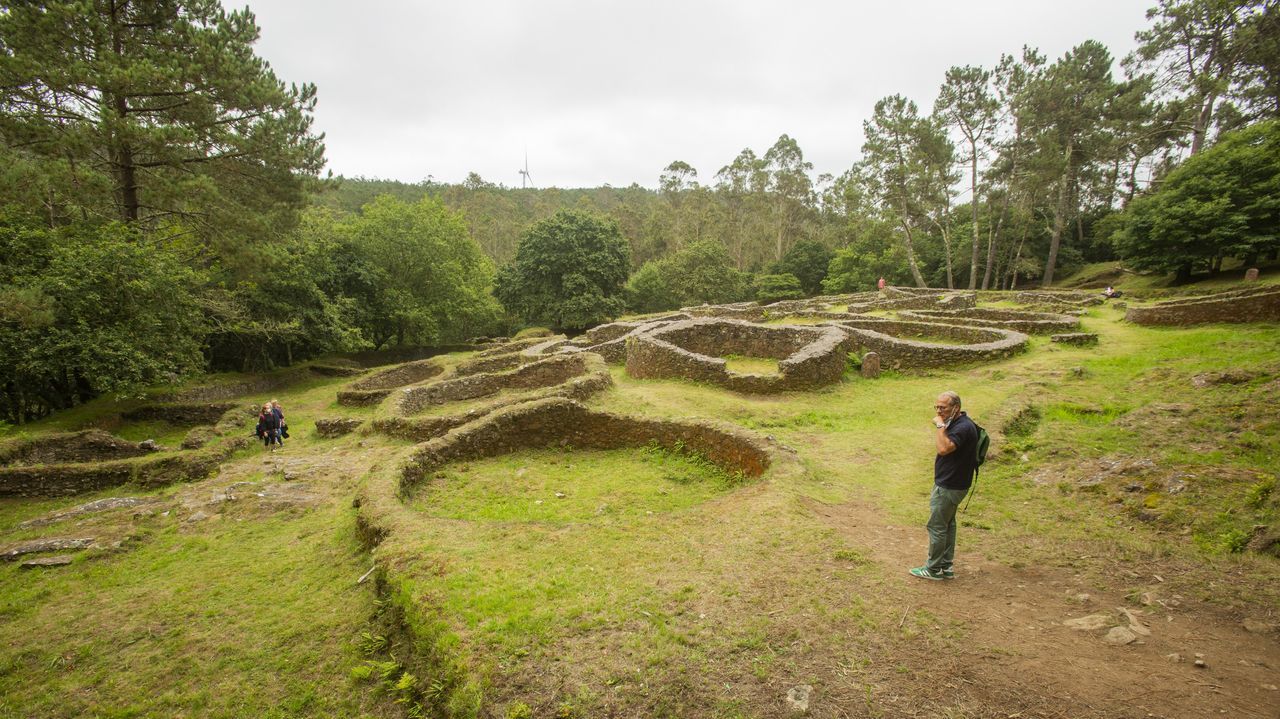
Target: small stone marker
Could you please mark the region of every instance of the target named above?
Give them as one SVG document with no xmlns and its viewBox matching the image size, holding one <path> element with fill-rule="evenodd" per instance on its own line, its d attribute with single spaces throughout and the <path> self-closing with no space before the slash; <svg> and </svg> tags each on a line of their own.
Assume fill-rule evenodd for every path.
<svg viewBox="0 0 1280 719">
<path fill-rule="evenodd" d="M 789 690 L 787 694 L 786 701 L 790 710 L 797 713 L 807 713 L 809 708 L 809 703 L 812 690 L 812 685 L 797 685 Z"/>
<path fill-rule="evenodd" d="M 1129 628 L 1121 626 L 1117 626 L 1110 629 L 1104 638 L 1104 641 L 1109 644 L 1120 646 L 1129 644 L 1133 642 L 1137 639 L 1137 635 Z"/>
<path fill-rule="evenodd" d="M 19 567 L 23 569 L 48 568 L 70 565 L 74 559 L 69 555 L 58 555 L 56 556 L 46 557 L 27 560 L 22 562 Z"/>
<path fill-rule="evenodd" d="M 319 436 L 327 438 L 335 438 L 355 431 L 364 421 L 360 419 L 350 418 L 333 418 L 329 419 L 317 419 L 314 423 Z"/>
<path fill-rule="evenodd" d="M 1244 281 L 1257 281 L 1259 278 L 1259 272 L 1258 268 L 1249 268 L 1245 274 Z"/>
<path fill-rule="evenodd" d="M 1068 333 L 1066 334 L 1057 334 L 1051 336 L 1051 341 L 1055 343 L 1066 344 L 1081 346 L 1096 345 L 1098 341 L 1098 335 L 1093 333 Z"/>
<path fill-rule="evenodd" d="M 877 352 L 868 352 L 862 357 L 861 373 L 864 378 L 877 378 L 880 372 L 880 358 Z"/>
</svg>

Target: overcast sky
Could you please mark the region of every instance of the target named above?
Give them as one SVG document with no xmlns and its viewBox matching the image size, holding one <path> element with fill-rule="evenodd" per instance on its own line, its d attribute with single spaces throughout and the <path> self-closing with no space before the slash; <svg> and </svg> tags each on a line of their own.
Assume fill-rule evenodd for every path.
<svg viewBox="0 0 1280 719">
<path fill-rule="evenodd" d="M 263 32 L 256 50 L 284 81 L 318 84 L 317 129 L 325 133 L 329 168 L 340 175 L 459 182 L 472 170 L 489 181 L 518 187 L 526 149 L 531 177 L 538 187 L 655 185 L 662 168 L 677 158 L 692 164 L 706 184 L 746 146 L 761 155 L 784 133 L 794 137 L 817 173 L 841 174 L 858 158 L 863 124 L 879 97 L 901 92 L 928 112 L 948 66 L 969 64 L 994 65 L 1002 53 L 1016 53 L 1026 43 L 1055 59 L 1086 38 L 1104 42 L 1118 60 L 1134 48 L 1134 32 L 1146 26 L 1144 12 L 1156 0 L 930 0 L 821 2 L 540 0 L 247 0 Z M 229 7 L 242 7 L 245 1 L 223 0 Z"/>
</svg>

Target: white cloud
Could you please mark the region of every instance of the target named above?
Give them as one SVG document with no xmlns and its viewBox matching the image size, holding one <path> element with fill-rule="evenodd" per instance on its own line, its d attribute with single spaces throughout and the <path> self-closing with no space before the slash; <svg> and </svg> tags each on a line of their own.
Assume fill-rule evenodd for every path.
<svg viewBox="0 0 1280 719">
<path fill-rule="evenodd" d="M 927 111 L 949 65 L 993 65 L 1002 53 L 1017 53 L 1025 43 L 1054 58 L 1086 39 L 1100 39 L 1119 58 L 1131 50 L 1150 0 L 944 2 L 937 0 L 898 3 L 717 1 L 653 2 L 488 0 L 473 2 L 250 0 L 263 34 L 257 50 L 285 81 L 318 84 L 317 128 L 327 134 L 329 166 L 337 175 L 460 181 L 471 170 L 492 181 L 518 186 L 525 149 L 538 186 L 655 185 L 662 167 L 677 158 L 694 165 L 705 182 L 747 146 L 762 154 L 783 132 L 795 138 L 817 172 L 841 173 L 857 158 L 862 139 L 861 126 L 878 98 L 900 92 Z"/>
</svg>

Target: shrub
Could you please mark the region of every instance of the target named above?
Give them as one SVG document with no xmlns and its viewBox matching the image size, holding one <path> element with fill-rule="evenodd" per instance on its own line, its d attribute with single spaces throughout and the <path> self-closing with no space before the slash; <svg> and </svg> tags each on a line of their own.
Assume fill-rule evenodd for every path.
<svg viewBox="0 0 1280 719">
<path fill-rule="evenodd" d="M 772 274 L 758 276 L 755 281 L 755 293 L 757 301 L 763 304 L 777 301 L 803 298 L 805 294 L 798 279 L 793 274 Z"/>
</svg>

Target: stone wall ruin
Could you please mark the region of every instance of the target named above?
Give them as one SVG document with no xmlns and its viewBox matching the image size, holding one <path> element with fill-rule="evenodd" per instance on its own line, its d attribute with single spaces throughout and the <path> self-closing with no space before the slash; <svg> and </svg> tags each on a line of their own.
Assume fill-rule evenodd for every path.
<svg viewBox="0 0 1280 719">
<path fill-rule="evenodd" d="M 1048 334 L 1074 331 L 1080 327 L 1080 318 L 1061 314 L 981 308 L 971 308 L 958 310 L 911 310 L 899 312 L 898 317 L 902 319 L 938 323 L 970 325 L 1008 329 L 1027 334 Z"/>
<path fill-rule="evenodd" d="M 592 367 L 593 363 L 599 363 L 599 367 L 603 367 L 603 361 L 598 357 L 585 353 L 552 355 L 520 366 L 513 370 L 495 373 L 484 373 L 447 379 L 426 385 L 404 389 L 397 403 L 397 411 L 403 415 L 411 415 L 422 411 L 429 406 L 478 398 L 498 393 L 503 390 L 525 390 L 551 387 L 567 383 L 574 378 L 585 375 L 598 368 Z"/>
<path fill-rule="evenodd" d="M 859 351 L 875 351 L 879 356 L 883 367 L 897 369 L 943 367 L 978 362 L 988 362 L 1006 358 L 1025 350 L 1030 338 L 1022 333 L 1005 329 L 871 318 L 842 320 L 835 324 L 848 332 Z M 945 338 L 962 344 L 943 344 L 926 340 L 931 337 Z"/>
<path fill-rule="evenodd" d="M 410 417 L 397 416 L 375 419 L 372 424 L 373 430 L 386 435 L 419 442 L 426 441 L 442 435 L 451 429 L 479 419 L 507 406 L 550 397 L 560 397 L 577 401 L 582 401 L 613 386 L 613 380 L 602 358 L 594 354 L 583 354 L 584 372 L 556 385 L 524 392 L 514 397 L 500 398 L 455 414 L 438 416 Z"/>
<path fill-rule="evenodd" d="M 221 436 L 221 440 L 212 446 L 190 451 L 167 452 L 144 448 L 142 443 L 128 442 L 98 430 L 43 436 L 36 439 L 6 443 L 0 453 L 0 496 L 46 497 L 71 495 L 114 487 L 131 482 L 148 487 L 201 479 L 217 471 L 221 462 L 237 449 L 250 444 L 249 436 L 239 433 L 248 417 L 244 409 L 234 407 L 226 412 L 213 430 L 219 432 L 236 431 L 232 436 Z"/>
<path fill-rule="evenodd" d="M 1166 301 L 1145 307 L 1128 307 L 1124 320 L 1142 325 L 1167 325 L 1176 326 L 1212 323 L 1280 322 L 1280 286 L 1273 285 L 1225 292 L 1199 297 Z"/>
<path fill-rule="evenodd" d="M 396 388 L 424 381 L 440 374 L 444 371 L 444 367 L 437 359 L 425 359 L 393 366 L 350 384 L 343 390 L 338 392 L 337 399 L 338 404 L 348 406 L 365 406 L 379 403 L 388 396 Z"/>
<path fill-rule="evenodd" d="M 156 452 L 156 448 L 125 440 L 98 429 L 91 429 L 75 432 L 43 435 L 34 439 L 11 440 L 0 446 L 0 467 L 27 466 L 31 465 L 100 462 L 144 456 Z"/>
<path fill-rule="evenodd" d="M 708 422 L 648 419 L 589 410 L 582 405 L 564 398 L 549 398 L 506 407 L 480 420 L 457 428 L 421 446 L 402 469 L 398 490 L 400 497 L 408 497 L 427 474 L 448 463 L 500 455 L 520 450 L 562 445 L 585 449 L 616 449 L 657 444 L 669 450 L 696 453 L 728 471 L 754 477 L 763 473 L 770 463 L 770 452 L 766 442 L 742 430 Z"/>
<path fill-rule="evenodd" d="M 849 343 L 846 334 L 834 328 L 817 326 L 761 325 L 739 320 L 716 318 L 700 318 L 675 322 L 628 338 L 626 356 L 626 373 L 635 378 L 682 378 L 715 383 L 735 391 L 754 393 L 764 393 L 812 389 L 838 382 L 844 373 Z M 779 359 L 777 375 L 762 375 L 738 373 L 727 369 L 726 354 Z"/>
</svg>

